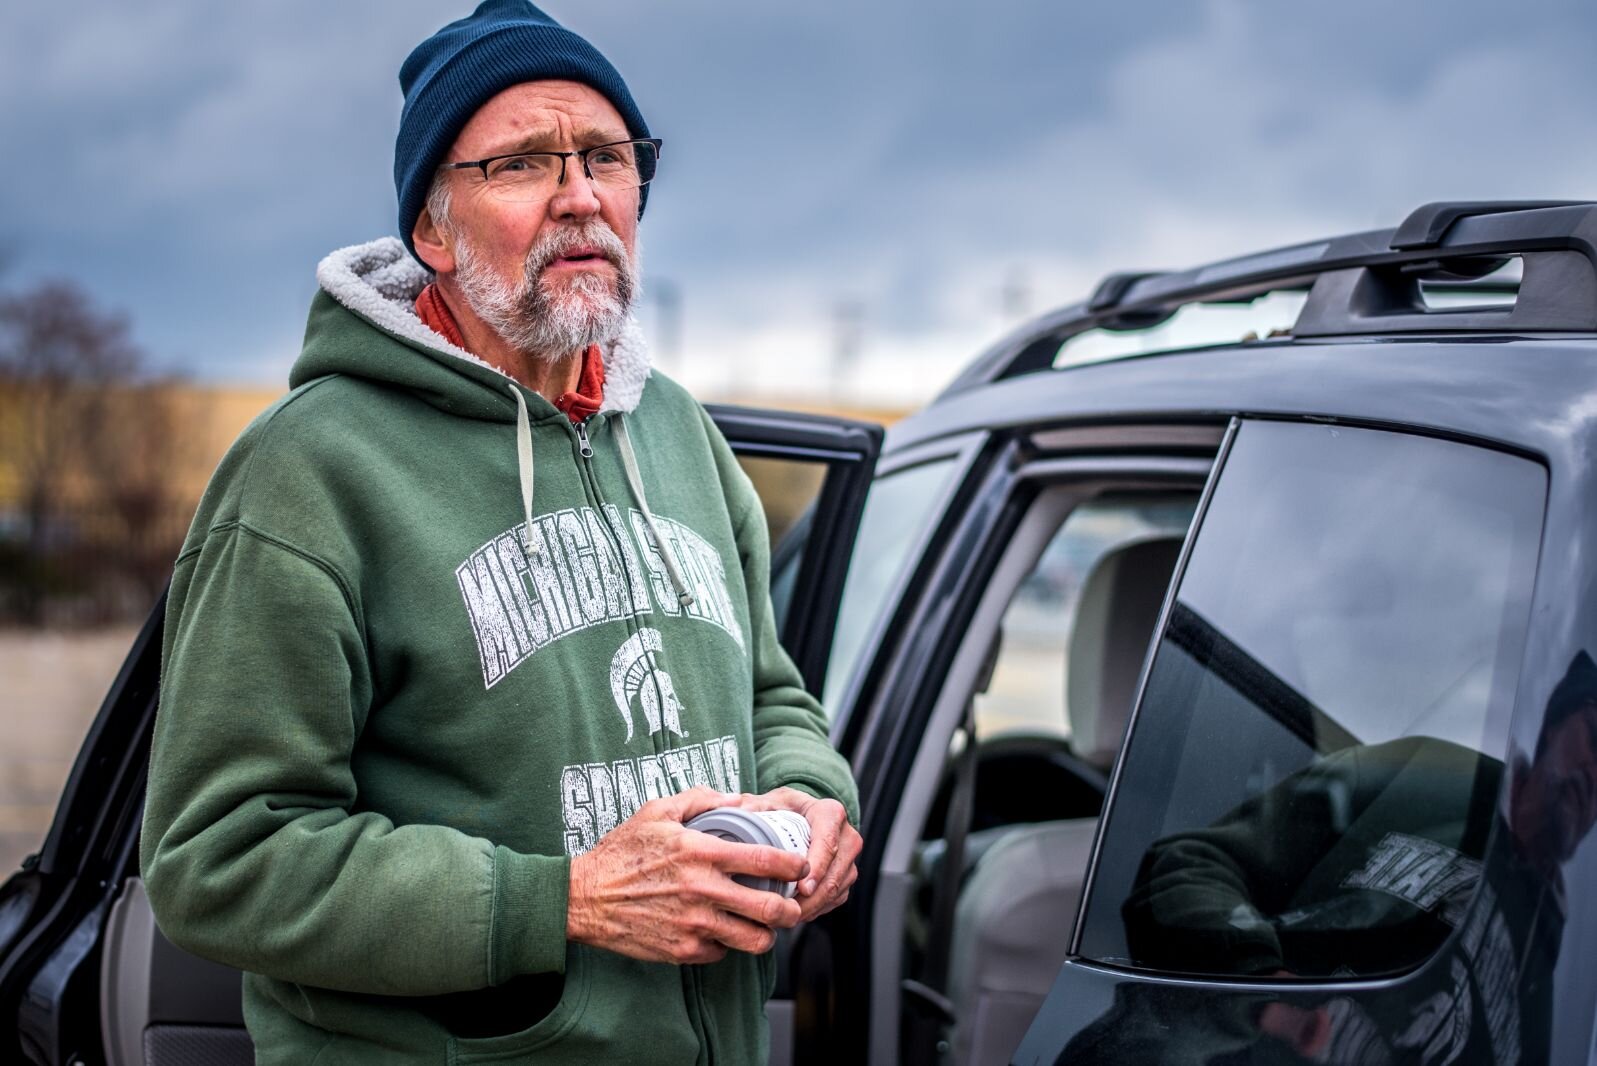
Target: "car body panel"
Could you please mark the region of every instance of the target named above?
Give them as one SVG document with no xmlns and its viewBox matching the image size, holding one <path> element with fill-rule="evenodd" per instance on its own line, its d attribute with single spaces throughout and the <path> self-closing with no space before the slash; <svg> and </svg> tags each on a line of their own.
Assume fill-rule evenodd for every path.
<svg viewBox="0 0 1597 1066">
<path fill-rule="evenodd" d="M 1407 338 L 1336 343 L 1268 342 L 1139 356 L 1009 378 L 982 389 L 953 396 L 892 427 L 884 453 L 887 462 L 899 451 L 959 432 L 1073 423 L 1225 422 L 1232 414 L 1335 418 L 1471 438 L 1537 454 L 1572 458 L 1597 423 L 1597 406 L 1589 398 L 1597 388 L 1597 371 L 1591 338 Z"/>
</svg>

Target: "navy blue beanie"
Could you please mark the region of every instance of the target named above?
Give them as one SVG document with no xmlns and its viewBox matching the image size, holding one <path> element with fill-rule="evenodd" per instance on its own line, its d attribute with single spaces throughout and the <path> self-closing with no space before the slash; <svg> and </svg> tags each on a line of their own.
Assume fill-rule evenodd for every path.
<svg viewBox="0 0 1597 1066">
<path fill-rule="evenodd" d="M 462 129 L 480 107 L 504 89 L 530 80 L 561 79 L 584 83 L 604 95 L 622 116 L 631 137 L 649 137 L 648 128 L 619 73 L 590 43 L 559 24 L 527 0 L 484 0 L 470 16 L 451 23 L 417 46 L 400 69 L 400 81 L 405 100 L 395 147 L 394 167 L 400 237 L 413 255 L 412 230 L 424 206 L 435 172 Z M 649 187 L 640 189 L 640 218 Z"/>
</svg>

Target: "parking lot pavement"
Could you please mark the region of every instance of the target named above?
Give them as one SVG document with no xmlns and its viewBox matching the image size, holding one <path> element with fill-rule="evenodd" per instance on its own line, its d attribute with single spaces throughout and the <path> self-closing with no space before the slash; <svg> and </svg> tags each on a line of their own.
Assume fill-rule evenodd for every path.
<svg viewBox="0 0 1597 1066">
<path fill-rule="evenodd" d="M 80 744 L 138 630 L 134 627 L 116 627 L 102 630 L 66 633 L 0 629 L 0 881 L 10 874 L 42 840 Z"/>
</svg>

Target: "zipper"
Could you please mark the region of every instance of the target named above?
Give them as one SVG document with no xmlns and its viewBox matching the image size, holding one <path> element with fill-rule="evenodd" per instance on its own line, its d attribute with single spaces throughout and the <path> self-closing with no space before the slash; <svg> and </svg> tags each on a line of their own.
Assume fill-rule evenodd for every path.
<svg viewBox="0 0 1597 1066">
<path fill-rule="evenodd" d="M 578 445 L 578 452 L 582 460 L 579 464 L 579 474 L 590 502 L 600 516 L 601 521 L 607 523 L 604 507 L 605 500 L 600 491 L 592 464 L 594 453 L 588 431 L 588 425 L 596 415 L 590 415 L 579 421 L 571 423 Z M 643 627 L 630 610 L 632 601 L 636 594 L 631 577 L 622 560 L 618 557 L 617 561 L 628 598 L 628 614 L 622 621 L 629 635 L 633 635 Z M 651 747 L 657 756 L 664 750 L 659 736 L 650 736 Z M 618 539 L 627 536 L 625 528 L 612 531 Z M 624 509 L 618 508 L 618 514 L 626 521 Z"/>
<path fill-rule="evenodd" d="M 683 967 L 686 986 L 685 1006 L 691 1017 L 706 1056 L 706 1062 L 713 1066 L 718 1058 L 708 1023 L 708 1008 L 703 995 L 701 967 L 690 965 Z M 579 465 L 586 490 L 590 499 L 603 516 L 603 501 L 590 463 L 594 455 L 586 424 L 595 416 L 591 415 L 572 424 L 578 444 L 578 451 L 582 461 Z M 634 596 L 630 575 L 618 558 L 628 597 Z M 636 618 L 630 614 L 623 621 L 629 633 L 634 633 L 641 627 Z M 657 755 L 664 751 L 660 737 L 650 736 L 651 746 Z M 626 535 L 626 530 L 615 530 L 615 534 L 618 538 Z"/>
</svg>

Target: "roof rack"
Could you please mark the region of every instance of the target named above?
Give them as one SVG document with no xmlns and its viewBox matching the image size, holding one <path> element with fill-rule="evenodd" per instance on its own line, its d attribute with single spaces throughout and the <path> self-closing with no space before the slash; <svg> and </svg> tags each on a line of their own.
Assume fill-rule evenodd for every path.
<svg viewBox="0 0 1597 1066">
<path fill-rule="evenodd" d="M 1370 334 L 1477 332 L 1597 332 L 1597 201 L 1470 201 L 1429 203 L 1412 212 L 1400 226 L 1301 244 L 1178 272 L 1112 274 L 1104 279 L 1086 302 L 1051 312 L 998 342 L 963 371 L 946 390 L 945 394 L 1051 367 L 1063 342 L 1091 329 L 1125 330 L 1149 328 L 1168 319 L 1184 306 L 1196 303 L 1249 303 L 1271 292 L 1298 290 L 1310 294 L 1290 333 L 1299 338 Z M 1420 283 L 1464 283 L 1515 257 L 1523 262 L 1523 276 L 1512 306 L 1427 309 Z"/>
</svg>

